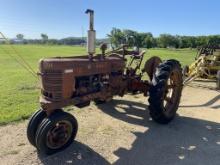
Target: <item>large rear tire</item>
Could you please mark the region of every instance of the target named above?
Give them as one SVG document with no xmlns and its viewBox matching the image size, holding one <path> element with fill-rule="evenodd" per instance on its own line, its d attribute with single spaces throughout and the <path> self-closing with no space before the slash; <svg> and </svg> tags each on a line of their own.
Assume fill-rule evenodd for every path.
<svg viewBox="0 0 220 165">
<path fill-rule="evenodd" d="M 179 62 L 175 60 L 167 60 L 158 66 L 158 67 L 152 81 L 152 85 L 149 91 L 150 95 L 149 100 L 149 105 L 150 115 L 153 119 L 155 121 L 161 124 L 166 124 L 173 120 L 176 114 L 177 109 L 178 109 L 181 97 L 182 89 L 183 85 L 182 72 L 181 66 Z"/>
<path fill-rule="evenodd" d="M 75 117 L 68 113 L 62 111 L 58 111 L 56 112 L 55 112 L 50 116 L 42 121 L 37 131 L 35 141 L 36 139 L 36 146 L 39 152 L 45 154 L 49 155 L 63 150 L 72 144 L 72 143 L 76 136 L 78 128 L 77 119 L 76 121 Z"/>
</svg>

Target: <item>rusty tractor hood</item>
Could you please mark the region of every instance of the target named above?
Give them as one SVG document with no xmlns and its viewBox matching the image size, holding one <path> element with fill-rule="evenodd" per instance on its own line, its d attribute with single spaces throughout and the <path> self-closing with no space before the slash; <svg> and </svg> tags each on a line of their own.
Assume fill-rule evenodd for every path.
<svg viewBox="0 0 220 165">
<path fill-rule="evenodd" d="M 39 67 L 40 73 L 47 73 L 49 74 L 54 72 L 65 73 L 71 73 L 75 75 L 73 76 L 85 76 L 93 74 L 108 73 L 112 72 L 117 71 L 124 68 L 125 64 L 125 62 L 121 57 L 117 56 L 112 56 L 102 59 L 101 60 L 99 56 L 93 58 L 91 62 L 87 56 L 77 56 L 75 57 L 57 57 L 51 58 L 41 59 L 39 63 Z"/>
</svg>

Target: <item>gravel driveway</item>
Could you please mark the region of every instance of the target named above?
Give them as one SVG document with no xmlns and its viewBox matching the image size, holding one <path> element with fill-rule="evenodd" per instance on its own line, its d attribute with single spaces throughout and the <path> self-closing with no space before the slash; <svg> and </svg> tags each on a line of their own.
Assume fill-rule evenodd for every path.
<svg viewBox="0 0 220 165">
<path fill-rule="evenodd" d="M 93 165 L 103 165 L 107 164 L 126 165 L 196 165 L 220 165 L 220 91 L 209 90 L 204 87 L 193 87 L 186 87 L 184 90 L 180 107 L 177 116 L 174 121 L 167 125 L 159 125 L 151 120 L 146 109 L 147 105 L 147 99 L 141 95 L 132 96 L 128 95 L 123 98 L 117 97 L 113 101 L 98 107 L 94 105 L 80 110 L 78 108 L 69 112 L 75 115 L 79 123 L 79 131 L 75 143 L 64 151 L 48 157 L 38 154 L 35 148 L 30 145 L 26 138 L 26 129 L 27 121 L 7 125 L 0 127 L 0 164 L 4 165 L 25 164 L 43 164 L 47 165 L 76 164 L 82 165 L 86 164 Z"/>
</svg>

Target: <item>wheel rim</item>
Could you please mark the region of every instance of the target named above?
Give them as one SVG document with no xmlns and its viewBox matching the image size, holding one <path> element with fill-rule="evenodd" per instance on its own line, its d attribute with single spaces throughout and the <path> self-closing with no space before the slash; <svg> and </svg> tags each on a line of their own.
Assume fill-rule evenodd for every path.
<svg viewBox="0 0 220 165">
<path fill-rule="evenodd" d="M 172 71 L 167 81 L 166 88 L 165 86 L 165 91 L 163 97 L 163 101 L 164 111 L 167 115 L 171 115 L 174 111 L 173 111 L 175 107 L 176 104 L 174 103 L 177 101 L 178 91 L 178 79 L 179 81 L 178 73 L 174 71 Z"/>
<path fill-rule="evenodd" d="M 47 141 L 46 143 L 49 148 L 54 149 L 58 149 L 62 147 L 68 142 L 71 137 L 73 128 L 71 122 L 63 120 L 58 122 L 48 131 L 47 136 Z"/>
</svg>

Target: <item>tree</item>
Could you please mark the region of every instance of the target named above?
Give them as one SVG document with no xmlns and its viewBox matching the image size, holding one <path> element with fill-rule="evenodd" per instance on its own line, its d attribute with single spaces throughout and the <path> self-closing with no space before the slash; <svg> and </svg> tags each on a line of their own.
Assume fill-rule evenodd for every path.
<svg viewBox="0 0 220 165">
<path fill-rule="evenodd" d="M 143 47 L 148 48 L 152 48 L 153 46 L 153 38 L 149 36 L 148 36 L 144 38 L 143 43 L 142 42 Z"/>
<path fill-rule="evenodd" d="M 212 35 L 214 36 L 209 36 L 208 41 L 209 44 L 219 45 L 220 43 L 220 35 Z"/>
<path fill-rule="evenodd" d="M 131 47 L 135 46 L 135 37 L 137 34 L 137 32 L 132 30 L 126 29 L 124 31 L 123 29 L 124 38 L 125 36 L 126 44 L 127 44 Z"/>
<path fill-rule="evenodd" d="M 134 37 L 134 42 L 135 40 L 134 47 L 135 45 L 138 49 L 138 51 L 140 47 L 141 49 L 143 41 L 141 33 L 136 33 Z"/>
<path fill-rule="evenodd" d="M 106 35 L 110 38 L 110 41 L 113 48 L 113 46 L 117 47 L 122 44 L 125 44 L 126 42 L 126 38 L 124 34 L 120 29 L 114 28 L 113 28 L 110 33 L 111 34 Z"/>
<path fill-rule="evenodd" d="M 115 28 L 113 28 L 108 36 L 112 44 L 117 47 L 121 44 L 125 44 L 125 43 L 129 45 L 129 47 L 133 47 L 136 46 L 138 48 L 145 47 L 149 47 L 149 48 L 153 46 L 154 45 L 156 45 L 152 33 L 139 33 L 139 32 L 127 29 L 123 30 Z M 150 46 L 147 46 L 148 45 Z"/>
<path fill-rule="evenodd" d="M 156 46 L 155 42 L 156 42 L 152 34 L 153 33 L 147 32 L 149 33 L 141 33 L 142 39 L 142 47 L 149 48 L 155 47 Z"/>
<path fill-rule="evenodd" d="M 23 40 L 24 39 L 24 35 L 22 34 L 17 34 L 16 37 L 18 40 Z"/>
<path fill-rule="evenodd" d="M 199 45 L 199 47 L 205 45 L 209 44 L 207 43 L 209 42 L 207 37 L 205 36 L 198 36 L 196 40 L 196 44 L 198 48 Z"/>
<path fill-rule="evenodd" d="M 169 34 L 161 34 L 159 38 L 159 44 L 162 48 L 173 47 L 178 48 L 179 46 L 179 42 L 177 38 L 177 36 L 173 36 Z"/>
<path fill-rule="evenodd" d="M 47 34 L 43 34 L 42 32 L 41 36 L 43 43 L 46 43 L 47 42 L 49 37 L 48 36 Z"/>
</svg>

